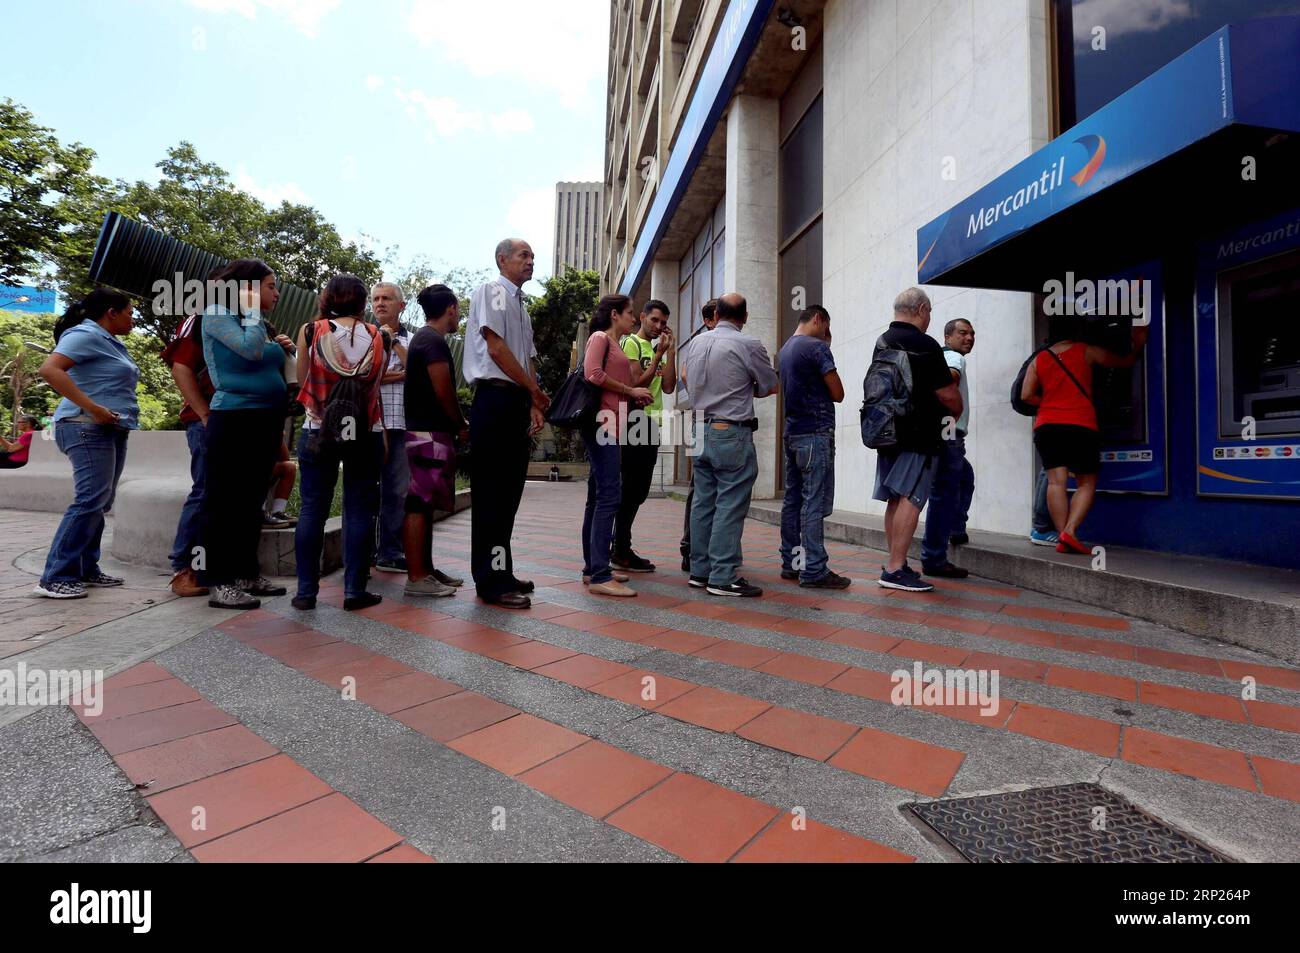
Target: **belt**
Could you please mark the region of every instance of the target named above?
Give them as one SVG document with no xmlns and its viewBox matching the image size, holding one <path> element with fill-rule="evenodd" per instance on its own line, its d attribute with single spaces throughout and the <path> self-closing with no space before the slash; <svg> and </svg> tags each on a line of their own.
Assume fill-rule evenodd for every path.
<svg viewBox="0 0 1300 953">
<path fill-rule="evenodd" d="M 477 381 L 475 386 L 489 386 L 501 388 L 508 388 L 520 390 L 525 390 L 514 382 L 492 378 L 485 378 Z"/>
<path fill-rule="evenodd" d="M 758 428 L 758 418 L 752 418 L 741 421 L 712 417 L 705 417 L 705 423 L 708 424 L 720 423 L 745 428 L 755 432 Z"/>
</svg>

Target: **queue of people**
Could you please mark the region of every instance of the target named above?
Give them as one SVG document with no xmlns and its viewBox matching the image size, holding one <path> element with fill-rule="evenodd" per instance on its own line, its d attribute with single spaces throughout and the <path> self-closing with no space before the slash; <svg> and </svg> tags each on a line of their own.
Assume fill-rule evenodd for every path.
<svg viewBox="0 0 1300 953">
<path fill-rule="evenodd" d="M 208 281 L 236 283 L 238 297 L 185 319 L 162 354 L 182 395 L 192 481 L 171 548 L 172 589 L 179 596 L 207 596 L 215 608 L 250 609 L 287 591 L 261 574 L 257 550 L 263 526 L 293 525 L 284 512 L 295 478 L 300 478 L 301 507 L 295 530 L 298 611 L 316 608 L 325 526 L 342 472 L 344 609 L 361 610 L 382 601 L 366 589 L 372 569 L 406 574 L 406 596 L 451 597 L 466 583 L 433 565 L 432 514 L 454 509 L 457 451 L 472 443 L 471 569 L 478 598 L 502 608 L 528 609 L 536 585 L 515 575 L 511 542 L 531 448 L 551 401 L 538 382 L 533 331 L 522 287 L 532 276 L 535 256 L 527 242 L 507 238 L 495 248 L 498 276 L 472 293 L 462 371 L 475 396 L 466 421 L 456 392 L 457 373 L 447 338 L 461 323 L 458 296 L 445 285 L 430 285 L 416 299 L 426 323 L 412 335 L 400 323 L 407 305 L 400 287 L 383 281 L 371 289 L 351 274 L 334 276 L 320 295 L 318 315 L 292 340 L 269 323 L 279 297 L 274 271 L 258 259 L 239 259 L 215 270 Z M 853 582 L 830 568 L 822 527 L 834 504 L 836 410 L 846 393 L 831 347 L 831 314 L 819 304 L 807 308 L 774 363 L 759 339 L 745 333 L 748 303 L 733 292 L 705 304 L 700 328 L 678 348 L 669 324 L 671 308 L 654 298 L 639 311 L 624 294 L 602 297 L 591 319 L 581 374 L 595 395 L 592 415 L 578 427 L 591 465 L 582 528 L 583 581 L 593 595 L 634 598 L 630 574 L 656 571 L 632 546 L 634 522 L 650 488 L 661 442 L 663 394 L 676 394 L 677 410 L 692 410 L 701 427 L 680 548 L 690 585 L 717 596 L 756 597 L 763 591 L 743 577 L 742 533 L 758 472 L 755 400 L 784 393 L 781 576 L 806 588 L 845 589 Z M 923 290 L 909 287 L 893 303 L 894 320 L 877 342 L 864 385 L 863 440 L 878 452 L 873 497 L 883 503 L 887 555 L 877 585 L 913 593 L 931 590 L 924 577 L 962 578 L 968 573 L 949 560 L 949 546 L 964 544 L 975 479 L 964 448 L 971 421 L 966 363 L 975 343 L 975 326 L 961 317 L 946 323 L 942 345 L 927 334 L 933 307 Z M 132 331 L 132 300 L 101 289 L 70 309 L 55 329 L 56 347 L 39 372 L 62 399 L 54 416 L 54 438 L 74 467 L 75 497 L 54 538 L 36 594 L 57 599 L 82 598 L 89 587 L 122 585 L 98 566 L 104 522 L 125 464 L 129 432 L 138 427 L 137 368 L 120 338 Z M 1054 318 L 1047 345 L 1027 362 L 1019 399 L 1035 413 L 1034 443 L 1042 459 L 1031 540 L 1067 553 L 1090 554 L 1077 535 L 1095 496 L 1101 446 L 1092 395 L 1092 367 L 1132 367 L 1145 343 L 1145 328 L 1134 328 L 1132 349 L 1122 356 L 1082 341 L 1080 318 Z M 38 421 L 25 417 L 18 442 L 3 441 L 0 468 L 22 466 Z M 296 403 L 306 412 L 294 464 L 284 437 Z M 920 573 L 906 559 L 923 510 L 927 511 Z"/>
</svg>

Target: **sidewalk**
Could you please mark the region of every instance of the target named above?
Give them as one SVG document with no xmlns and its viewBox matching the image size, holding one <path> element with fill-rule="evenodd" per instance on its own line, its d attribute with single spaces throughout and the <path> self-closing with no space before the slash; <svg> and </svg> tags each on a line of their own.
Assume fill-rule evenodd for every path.
<svg viewBox="0 0 1300 953">
<path fill-rule="evenodd" d="M 1107 606 L 1116 611 L 1182 631 L 1244 646 L 1292 663 L 1300 662 L 1300 571 L 1106 545 L 1104 570 L 1093 570 L 1091 557 L 1057 554 L 1053 548 L 1032 546 L 1025 537 L 971 530 L 969 545 L 950 548 L 951 561 L 982 577 L 1081 602 Z M 824 524 L 827 538 L 883 549 L 885 544 L 882 516 L 834 511 Z M 755 500 L 751 506 L 750 517 L 780 527 L 780 500 Z M 919 541 L 925 529 L 922 521 L 910 553 L 919 560 Z"/>
<path fill-rule="evenodd" d="M 294 612 L 283 598 L 234 616 L 171 603 L 74 635 L 86 651 L 112 656 L 153 618 L 177 612 L 202 630 L 131 666 L 107 685 L 102 715 L 52 707 L 0 728 L 0 858 L 409 861 L 954 860 L 956 853 L 906 812 L 907 804 L 1092 781 L 1232 860 L 1300 861 L 1300 745 L 1300 670 L 1242 648 L 1191 636 L 1111 611 L 983 579 L 943 583 L 929 596 L 886 592 L 870 582 L 881 555 L 865 547 L 831 543 L 832 566 L 858 580 L 846 592 L 821 593 L 780 580 L 776 528 L 751 520 L 745 532 L 746 576 L 766 589 L 762 599 L 721 599 L 688 587 L 676 564 L 682 505 L 669 499 L 647 502 L 634 534 L 638 551 L 658 563 L 659 572 L 634 577 L 636 600 L 601 599 L 579 584 L 578 533 L 585 487 L 530 482 L 516 527 L 516 571 L 538 585 L 531 612 L 511 612 L 484 605 L 467 588 L 451 600 L 403 600 L 400 576 L 375 576 L 386 602 L 361 614 L 344 613 L 337 574 L 314 612 Z M 918 665 L 999 673 L 995 705 L 893 704 L 891 673 Z M 434 552 L 442 570 L 468 576 L 469 512 L 438 525 Z M 1258 698 L 1241 698 L 1242 677 L 1258 682 Z M 191 825 L 196 805 L 205 808 L 205 829 Z M 1064 819 L 1086 834 L 1087 816 Z"/>
</svg>

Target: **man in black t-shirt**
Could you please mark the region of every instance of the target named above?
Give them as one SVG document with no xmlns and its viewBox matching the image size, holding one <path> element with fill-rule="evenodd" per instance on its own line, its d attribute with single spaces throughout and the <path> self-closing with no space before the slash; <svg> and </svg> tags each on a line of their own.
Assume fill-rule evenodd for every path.
<svg viewBox="0 0 1300 953">
<path fill-rule="evenodd" d="M 888 560 L 878 583 L 881 587 L 909 591 L 929 591 L 934 587 L 927 583 L 906 563 L 906 555 L 928 497 L 940 455 L 945 417 L 958 418 L 964 406 L 958 385 L 952 378 L 939 343 L 925 333 L 931 319 L 931 304 L 927 295 L 918 288 L 908 288 L 894 301 L 894 321 L 877 342 L 877 349 L 897 349 L 907 352 L 912 378 L 912 412 L 897 421 L 897 446 L 878 453 L 874 499 L 887 503 L 885 529 L 889 549 Z"/>
<path fill-rule="evenodd" d="M 432 557 L 432 516 L 434 511 L 454 512 L 457 441 L 463 446 L 468 440 L 468 429 L 456 393 L 456 367 L 446 337 L 459 325 L 459 305 L 455 293 L 444 285 L 432 285 L 416 298 L 428 321 L 411 339 L 407 349 L 405 392 L 406 451 L 410 470 L 404 526 L 404 546 L 408 570 L 407 595 L 442 597 L 452 595 L 465 582 L 434 569 Z"/>
</svg>

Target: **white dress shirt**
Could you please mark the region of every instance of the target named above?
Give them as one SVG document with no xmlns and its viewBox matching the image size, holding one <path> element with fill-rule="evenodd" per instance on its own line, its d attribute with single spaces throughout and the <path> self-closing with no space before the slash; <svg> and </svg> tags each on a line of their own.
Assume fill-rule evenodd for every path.
<svg viewBox="0 0 1300 953">
<path fill-rule="evenodd" d="M 498 380 L 514 382 L 491 358 L 482 330 L 487 327 L 501 337 L 526 374 L 532 376 L 530 361 L 536 357 L 532 325 L 524 303 L 522 290 L 502 275 L 495 280 L 487 282 L 476 290 L 471 299 L 463 364 L 464 378 L 470 386 L 481 380 Z"/>
</svg>

